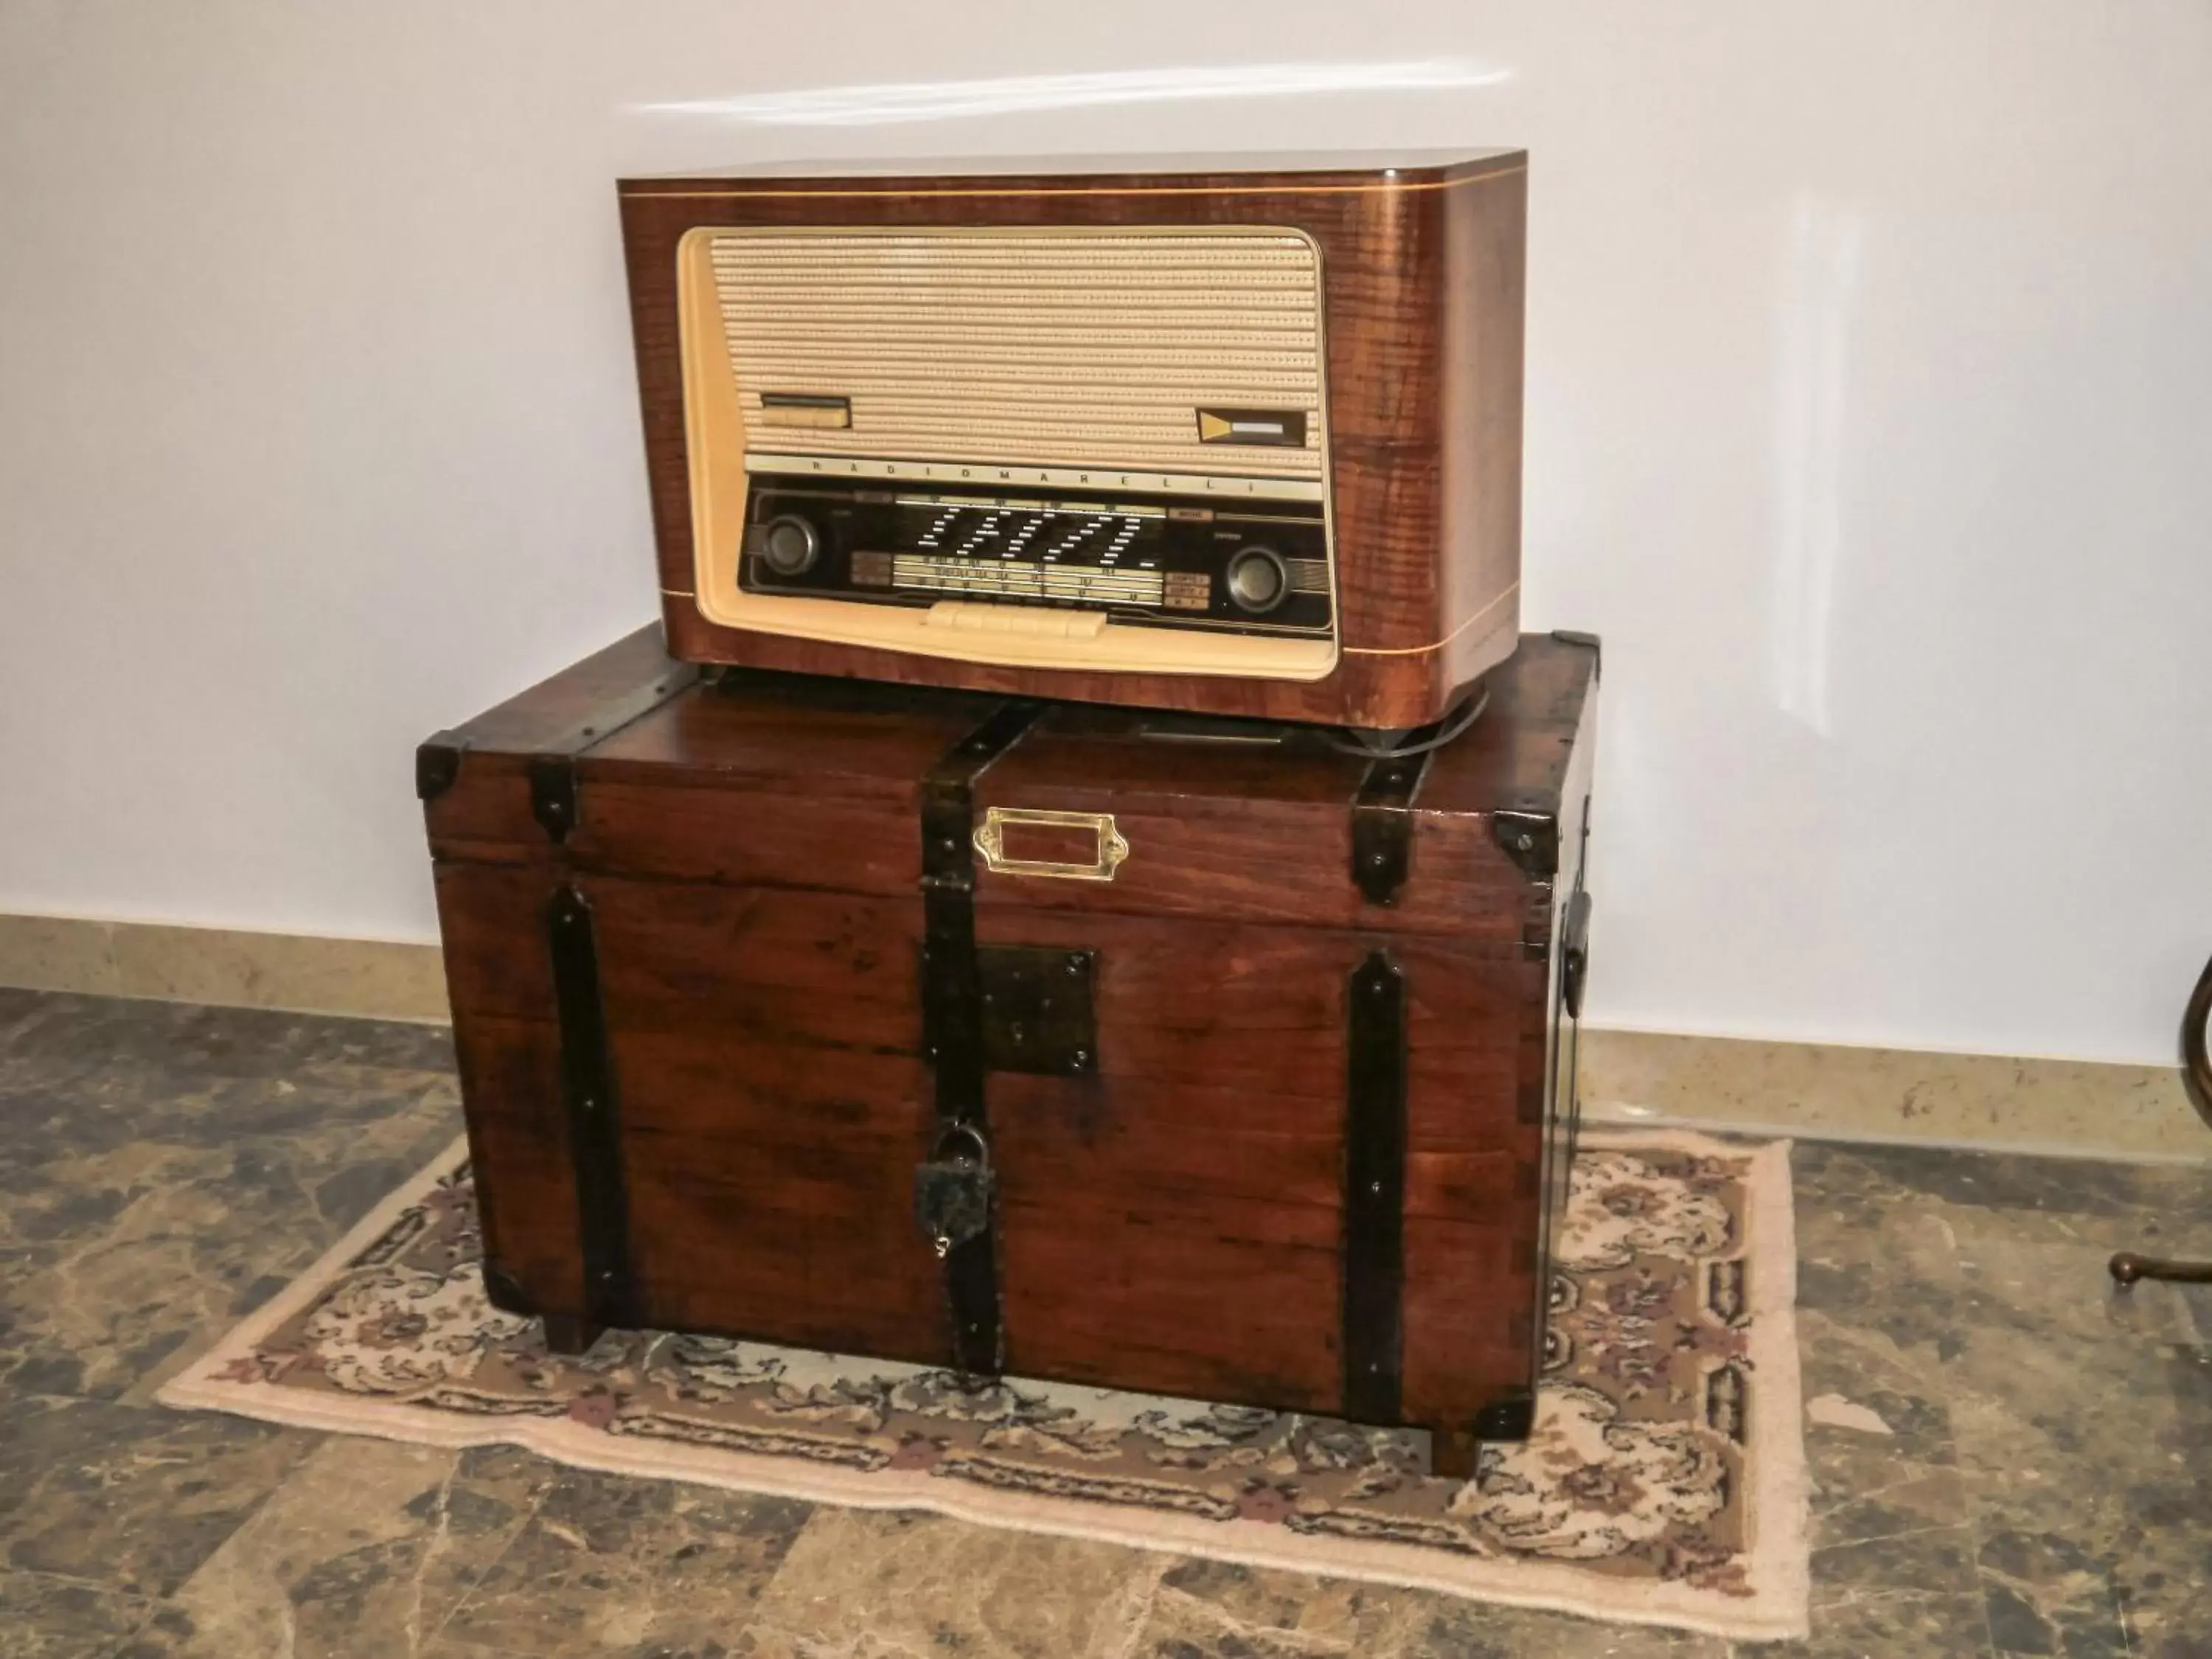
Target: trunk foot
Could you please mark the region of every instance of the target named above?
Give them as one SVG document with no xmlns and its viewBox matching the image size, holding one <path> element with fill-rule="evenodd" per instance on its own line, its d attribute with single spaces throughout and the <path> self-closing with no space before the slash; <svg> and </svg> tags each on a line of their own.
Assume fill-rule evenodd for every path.
<svg viewBox="0 0 2212 1659">
<path fill-rule="evenodd" d="M 1480 1442 L 1471 1431 L 1437 1428 L 1431 1431 L 1431 1474 L 1436 1478 L 1463 1481 L 1474 1480 L 1479 1462 Z"/>
<path fill-rule="evenodd" d="M 550 1352 L 572 1357 L 583 1354 L 592 1347 L 606 1328 L 580 1316 L 548 1313 L 544 1317 L 545 1346 Z"/>
</svg>

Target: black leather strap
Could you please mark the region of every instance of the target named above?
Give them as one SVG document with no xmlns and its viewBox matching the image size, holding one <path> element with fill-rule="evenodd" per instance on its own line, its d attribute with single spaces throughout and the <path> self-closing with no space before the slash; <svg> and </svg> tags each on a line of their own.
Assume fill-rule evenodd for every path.
<svg viewBox="0 0 2212 1659">
<path fill-rule="evenodd" d="M 547 916 L 558 1020 L 560 1073 L 577 1201 L 586 1315 L 596 1324 L 633 1329 L 636 1323 L 617 1096 L 607 1042 L 591 904 L 578 887 L 565 884 L 555 891 Z"/>
<path fill-rule="evenodd" d="M 1347 1051 L 1342 1316 L 1345 1415 L 1356 1421 L 1386 1425 L 1399 1420 L 1402 1370 L 1403 1207 L 1407 1139 L 1406 993 L 1403 972 L 1386 951 L 1370 951 L 1347 981 Z"/>
<path fill-rule="evenodd" d="M 926 1054 L 934 1067 L 936 1108 L 941 1127 L 968 1126 L 988 1136 L 981 996 L 974 917 L 973 785 L 981 771 L 1018 741 L 1042 709 L 1035 701 L 1012 701 L 1001 707 L 940 760 L 923 781 L 921 813 L 924 926 L 921 975 Z M 956 1364 L 968 1374 L 996 1375 L 1003 1366 L 1003 1340 L 995 1261 L 995 1220 L 981 1234 L 951 1248 L 945 1261 Z"/>
</svg>

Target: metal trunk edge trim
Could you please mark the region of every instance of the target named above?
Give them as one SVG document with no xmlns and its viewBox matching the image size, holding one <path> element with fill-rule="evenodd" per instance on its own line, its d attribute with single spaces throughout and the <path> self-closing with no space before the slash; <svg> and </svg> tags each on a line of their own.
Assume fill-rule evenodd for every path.
<svg viewBox="0 0 2212 1659">
<path fill-rule="evenodd" d="M 933 1067 L 935 1105 L 940 1129 L 970 1128 L 988 1152 L 984 1085 L 987 1065 L 981 968 L 975 934 L 974 780 L 1018 741 L 1042 712 L 1042 705 L 1027 699 L 1007 701 L 939 761 L 922 781 L 920 822 L 924 917 L 921 982 L 926 1055 Z M 944 1270 L 955 1364 L 964 1374 L 995 1376 L 1003 1370 L 1005 1343 L 996 1261 L 995 1207 L 983 1230 L 946 1250 Z"/>
<path fill-rule="evenodd" d="M 1406 988 L 1403 971 L 1385 951 L 1371 951 L 1348 978 L 1346 991 L 1347 1069 L 1343 1226 L 1343 1305 L 1344 1398 L 1346 1415 L 1357 1422 L 1395 1423 L 1400 1416 L 1402 1380 L 1403 1211 L 1407 1133 Z"/>
<path fill-rule="evenodd" d="M 629 1329 L 636 1325 L 635 1286 L 629 1255 L 627 1189 L 621 1140 L 619 1103 L 608 1045 L 592 908 L 587 897 L 574 885 L 563 885 L 555 891 L 546 913 L 558 1020 L 560 1076 L 577 1204 L 586 1310 L 595 1322 Z"/>
</svg>

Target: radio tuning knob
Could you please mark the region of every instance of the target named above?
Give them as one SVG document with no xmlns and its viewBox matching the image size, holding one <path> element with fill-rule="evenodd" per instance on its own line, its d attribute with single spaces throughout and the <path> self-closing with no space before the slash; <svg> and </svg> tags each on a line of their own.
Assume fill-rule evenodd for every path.
<svg viewBox="0 0 2212 1659">
<path fill-rule="evenodd" d="M 794 514 L 775 517 L 765 526 L 759 544 L 761 556 L 770 569 L 779 575 L 788 577 L 803 574 L 815 565 L 820 551 L 820 538 L 813 525 L 806 519 Z"/>
<path fill-rule="evenodd" d="M 1264 614 L 1279 606 L 1290 590 L 1289 571 L 1282 557 L 1271 549 L 1255 544 L 1239 549 L 1230 559 L 1224 575 L 1229 599 L 1237 607 L 1250 614 Z"/>
</svg>

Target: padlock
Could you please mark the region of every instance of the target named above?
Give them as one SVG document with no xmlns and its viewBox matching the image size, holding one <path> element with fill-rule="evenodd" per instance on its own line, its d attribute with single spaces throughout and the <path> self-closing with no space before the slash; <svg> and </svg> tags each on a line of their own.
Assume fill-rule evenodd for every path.
<svg viewBox="0 0 2212 1659">
<path fill-rule="evenodd" d="M 917 1167 L 915 1180 L 915 1206 L 917 1222 L 941 1259 L 953 1249 L 982 1234 L 989 1228 L 994 1182 L 988 1143 L 981 1129 L 971 1123 L 949 1125 L 939 1137 L 931 1159 Z M 947 1152 L 963 1139 L 969 1146 Z"/>
</svg>

